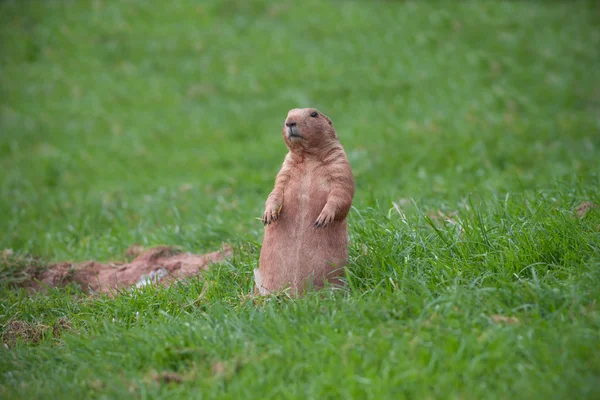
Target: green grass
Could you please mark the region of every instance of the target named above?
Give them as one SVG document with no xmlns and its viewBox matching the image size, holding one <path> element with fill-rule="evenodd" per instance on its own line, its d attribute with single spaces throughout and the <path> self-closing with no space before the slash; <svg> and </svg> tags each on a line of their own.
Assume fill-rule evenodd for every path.
<svg viewBox="0 0 600 400">
<path fill-rule="evenodd" d="M 584 201 L 600 205 L 600 9 L 595 1 L 322 1 L 292 2 L 246 1 L 22 1 L 0 1 L 0 249 L 13 249 L 13 256 L 0 256 L 0 324 L 7 347 L 0 349 L 0 398 L 455 398 L 592 399 L 600 396 L 600 208 L 593 208 L 580 220 L 573 210 Z M 352 245 L 346 290 L 314 293 L 300 299 L 250 297 L 253 269 L 257 264 L 263 229 L 258 218 L 286 151 L 279 129 L 289 108 L 315 106 L 332 118 L 353 167 L 357 188 L 349 222 Z M 188 283 L 165 288 L 148 287 L 110 297 L 86 295 L 74 286 L 33 294 L 14 286 L 25 278 L 25 260 L 32 260 L 36 271 L 49 261 L 124 258 L 124 250 L 134 243 L 175 245 L 194 252 L 214 251 L 224 241 L 236 246 L 235 257 Z M 14 321 L 26 322 L 23 337 L 14 337 Z"/>
</svg>

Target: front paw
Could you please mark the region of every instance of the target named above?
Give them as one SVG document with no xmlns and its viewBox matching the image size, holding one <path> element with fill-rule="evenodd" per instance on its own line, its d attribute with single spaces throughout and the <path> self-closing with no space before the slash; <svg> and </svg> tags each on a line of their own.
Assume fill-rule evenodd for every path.
<svg viewBox="0 0 600 400">
<path fill-rule="evenodd" d="M 278 219 L 282 208 L 282 204 L 278 207 L 271 206 L 267 206 L 262 218 L 262 221 L 264 225 L 266 225 L 270 224 Z"/>
<path fill-rule="evenodd" d="M 335 213 L 326 207 L 322 210 L 322 211 L 317 219 L 314 224 L 314 226 L 318 228 L 323 227 L 325 227 L 329 225 L 333 222 L 335 217 Z"/>
</svg>

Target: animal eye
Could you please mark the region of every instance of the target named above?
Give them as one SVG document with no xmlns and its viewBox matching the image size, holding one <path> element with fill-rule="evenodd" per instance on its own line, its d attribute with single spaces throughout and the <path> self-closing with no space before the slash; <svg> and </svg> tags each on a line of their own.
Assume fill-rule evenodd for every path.
<svg viewBox="0 0 600 400">
<path fill-rule="evenodd" d="M 312 112 L 311 115 L 311 117 L 315 118 L 318 117 L 318 113 L 316 112 Z"/>
</svg>

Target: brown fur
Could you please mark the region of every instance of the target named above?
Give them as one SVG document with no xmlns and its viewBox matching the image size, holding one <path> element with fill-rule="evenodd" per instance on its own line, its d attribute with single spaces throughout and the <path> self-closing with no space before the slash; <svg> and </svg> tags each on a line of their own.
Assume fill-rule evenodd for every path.
<svg viewBox="0 0 600 400">
<path fill-rule="evenodd" d="M 263 294 L 281 290 L 289 286 L 294 294 L 301 293 L 310 282 L 316 288 L 321 288 L 326 280 L 336 283 L 343 272 L 342 267 L 347 262 L 348 252 L 347 215 L 351 206 L 355 188 L 353 177 L 349 163 L 330 119 L 315 109 L 291 109 L 283 126 L 282 133 L 289 151 L 275 181 L 275 186 L 266 201 L 263 222 L 266 226 L 260 257 L 259 268 L 255 270 L 256 290 Z"/>
</svg>

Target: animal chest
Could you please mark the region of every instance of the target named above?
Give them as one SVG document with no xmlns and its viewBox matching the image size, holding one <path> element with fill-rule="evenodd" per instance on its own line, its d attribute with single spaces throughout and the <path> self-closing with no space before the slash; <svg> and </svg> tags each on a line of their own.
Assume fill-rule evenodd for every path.
<svg viewBox="0 0 600 400">
<path fill-rule="evenodd" d="M 289 215 L 297 215 L 297 218 L 303 219 L 308 218 L 316 218 L 326 203 L 330 189 L 330 185 L 324 168 L 312 167 L 300 168 L 292 174 L 290 181 L 284 192 L 284 210 L 290 211 Z"/>
</svg>

